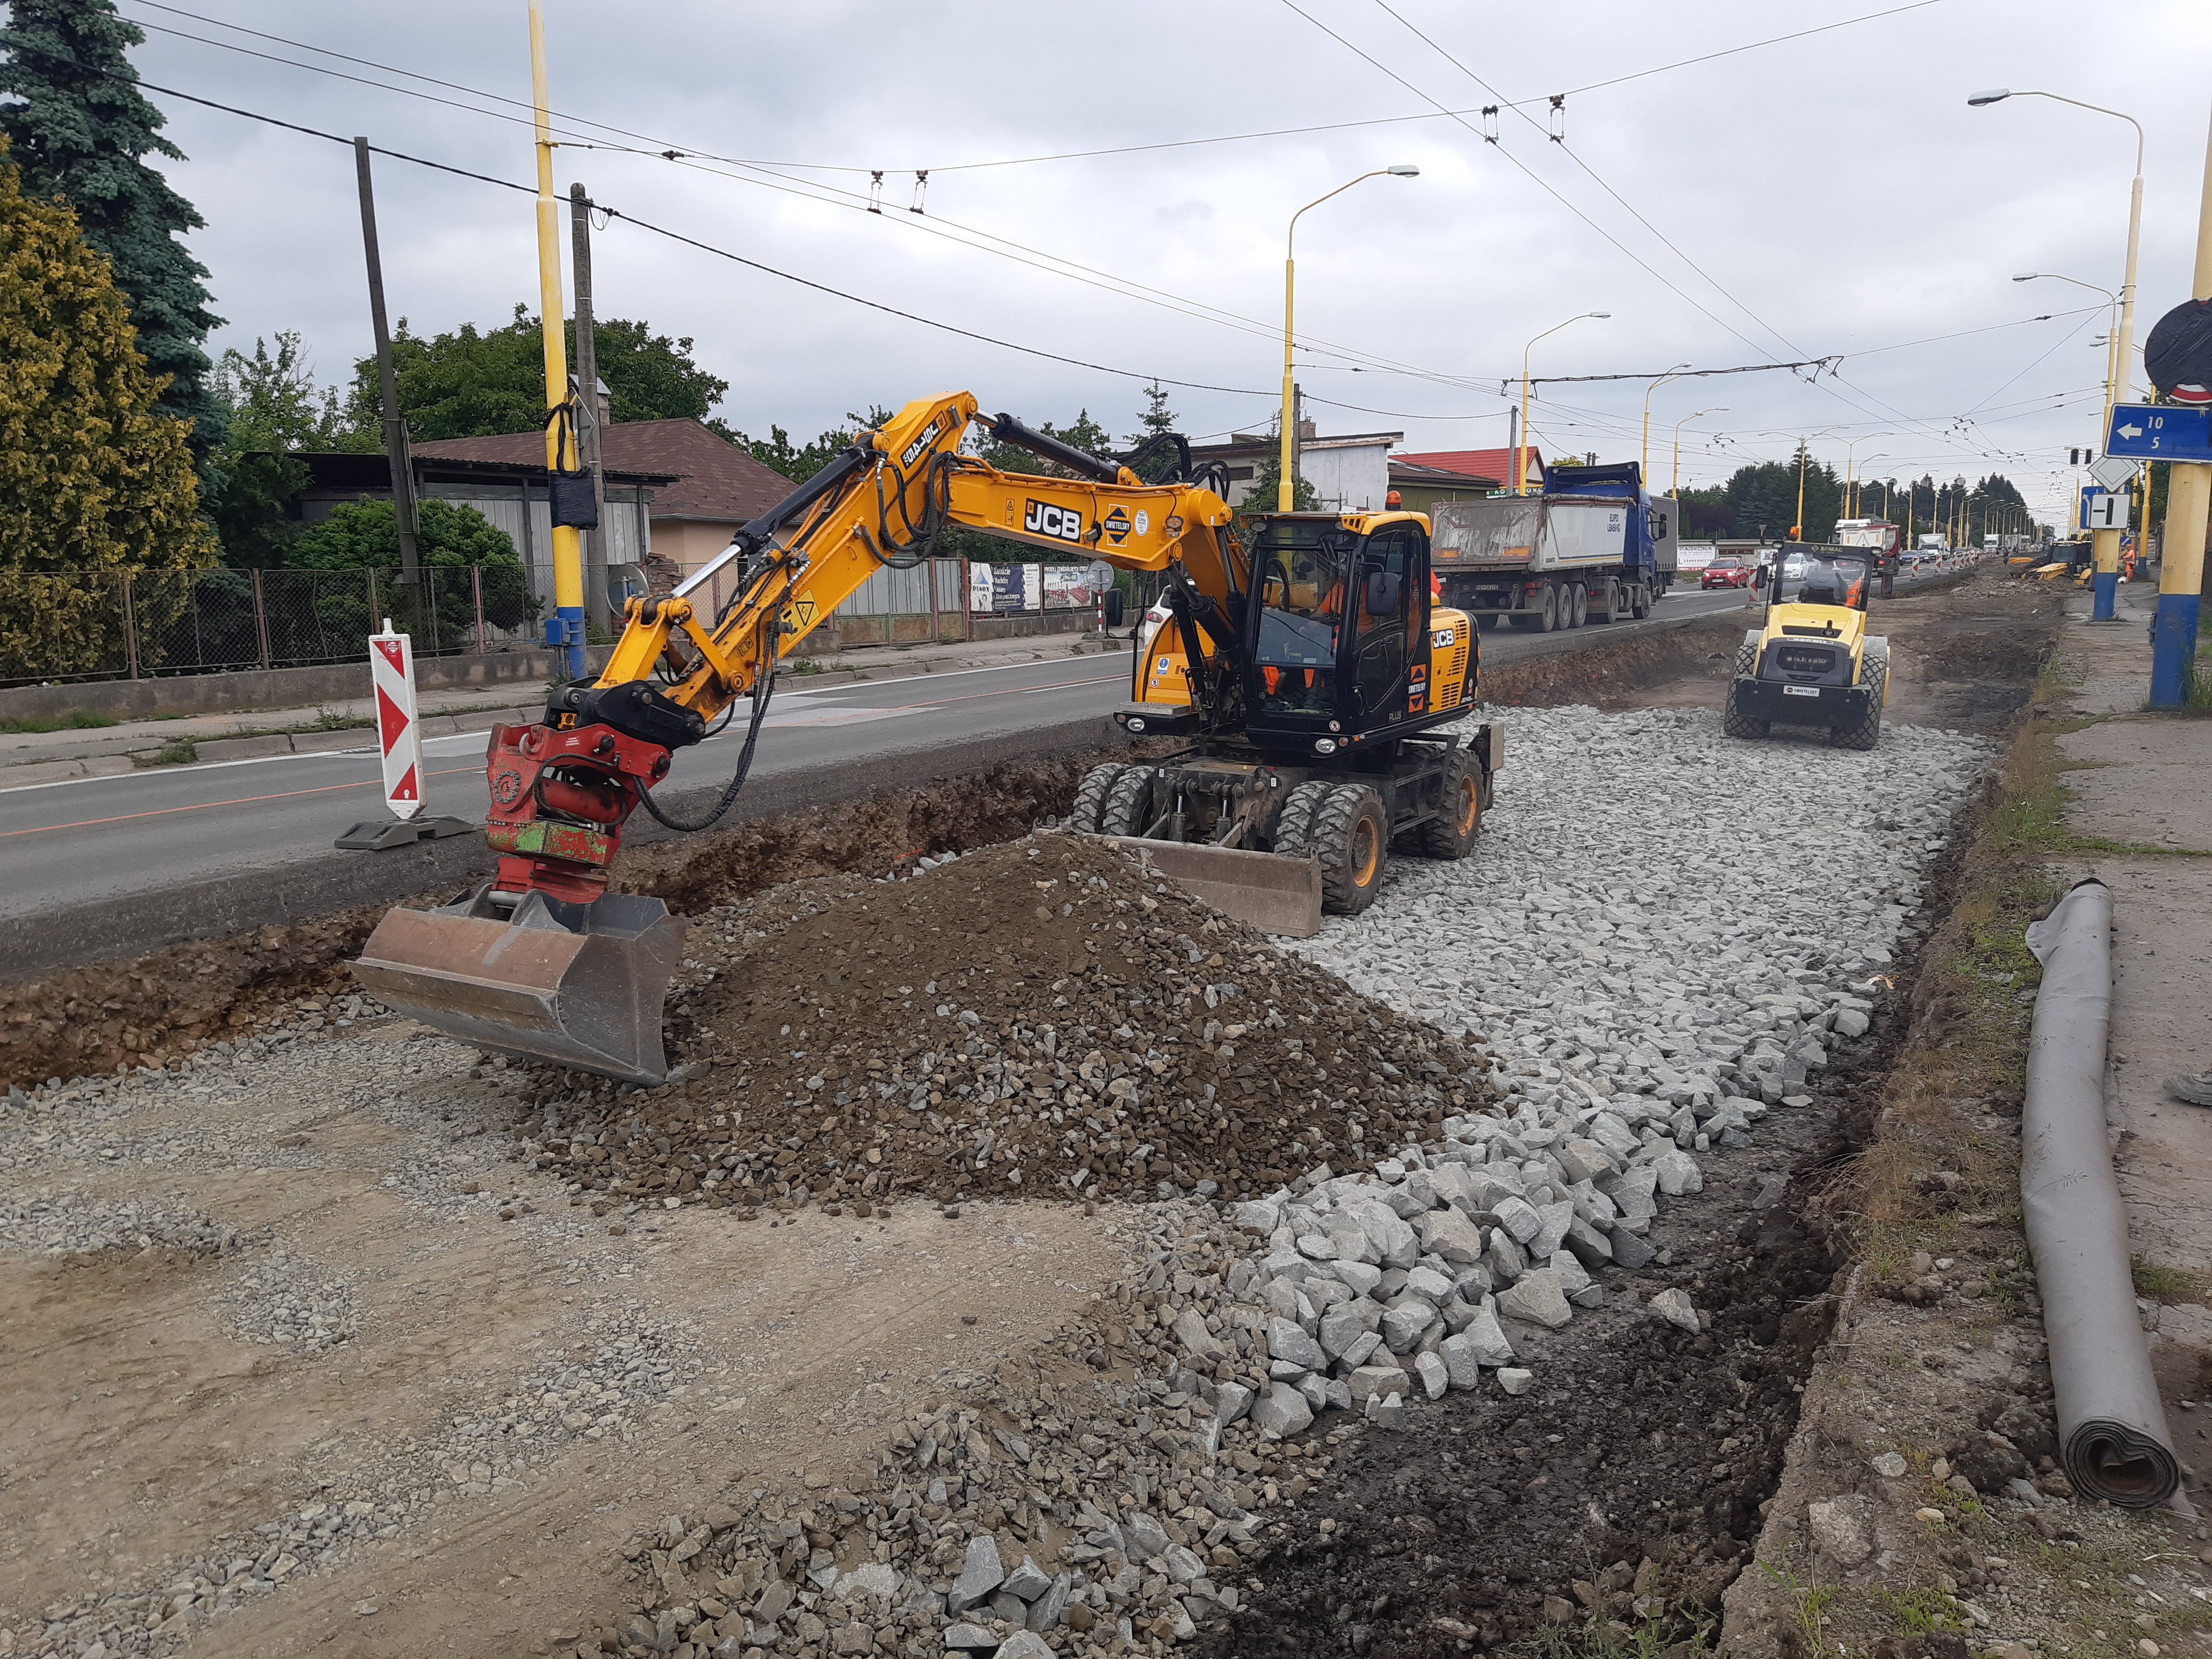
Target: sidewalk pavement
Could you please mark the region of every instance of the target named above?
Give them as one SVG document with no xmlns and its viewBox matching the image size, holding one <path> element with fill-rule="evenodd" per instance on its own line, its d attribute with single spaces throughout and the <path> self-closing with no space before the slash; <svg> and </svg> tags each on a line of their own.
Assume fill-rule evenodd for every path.
<svg viewBox="0 0 2212 1659">
<path fill-rule="evenodd" d="M 322 753 L 374 747 L 373 700 L 367 695 L 335 702 L 120 723 L 106 727 L 39 732 L 0 732 L 0 790 L 78 777 L 119 775 L 152 764 L 168 764 L 187 743 L 199 763 L 249 758 L 286 752 Z M 862 647 L 795 659 L 782 671 L 782 690 L 793 690 L 1010 665 L 1130 649 L 1127 637 L 1103 639 L 1094 634 L 1054 634 L 1010 639 Z M 417 697 L 425 736 L 488 730 L 494 725 L 537 719 L 544 708 L 544 689 L 510 685 L 423 690 Z"/>
<path fill-rule="evenodd" d="M 2212 1110 L 2179 1103 L 2166 1092 L 2166 1079 L 2212 1069 L 2212 1018 L 2208 1018 L 2207 986 L 2212 986 L 2212 718 L 2144 713 L 2152 662 L 2146 627 L 2156 592 L 2148 587 L 2123 588 L 2117 623 L 2090 623 L 2086 593 L 2069 616 L 2058 646 L 2058 664 L 2073 682 L 2062 711 L 2081 725 L 2057 738 L 2068 795 L 2063 820 L 2071 835 L 2127 849 L 2069 855 L 2064 879 L 2093 874 L 2112 889 L 2114 994 L 2106 1100 L 2118 1179 L 2130 1216 L 2130 1249 L 2146 1264 L 2204 1276 L 2198 1289 L 2166 1305 L 2143 1304 L 2160 1392 L 2171 1403 L 2212 1396 Z M 2190 1441 L 2177 1448 L 2185 1461 L 2211 1474 L 2212 1442 L 2191 1415 L 2169 1412 L 2168 1421 Z"/>
</svg>

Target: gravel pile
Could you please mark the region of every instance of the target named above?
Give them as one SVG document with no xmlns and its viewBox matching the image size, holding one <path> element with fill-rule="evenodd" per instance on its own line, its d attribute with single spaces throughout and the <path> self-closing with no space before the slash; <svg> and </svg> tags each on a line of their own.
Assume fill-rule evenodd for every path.
<svg viewBox="0 0 2212 1659">
<path fill-rule="evenodd" d="M 318 1278 L 282 1253 L 243 1272 L 216 1301 L 228 1309 L 232 1333 L 240 1342 L 279 1345 L 319 1350 L 348 1340 L 358 1333 L 362 1316 L 359 1298 L 341 1278 Z"/>
<path fill-rule="evenodd" d="M 222 1254 L 243 1243 L 259 1242 L 259 1235 L 246 1237 L 199 1212 L 179 1205 L 90 1199 L 65 1189 L 45 1188 L 0 1200 L 0 1249 L 17 1254 L 56 1255 L 161 1249 L 208 1255 Z"/>
<path fill-rule="evenodd" d="M 593 1086 L 572 1074 L 540 1073 L 532 1102 L 544 1103 L 532 1154 L 583 1181 L 606 1207 L 641 1200 L 729 1203 L 855 1201 L 916 1193 L 945 1201 L 999 1194 L 1051 1197 L 1233 1195 L 1270 1188 L 1329 1155 L 1358 1161 L 1490 1097 L 1474 1051 L 1346 991 L 1344 984 L 1136 869 L 1118 852 L 1084 837 L 1044 834 L 962 857 L 907 881 L 858 884 L 792 916 L 713 913 L 694 924 L 687 980 L 672 993 L 679 1084 L 646 1094 Z"/>
</svg>

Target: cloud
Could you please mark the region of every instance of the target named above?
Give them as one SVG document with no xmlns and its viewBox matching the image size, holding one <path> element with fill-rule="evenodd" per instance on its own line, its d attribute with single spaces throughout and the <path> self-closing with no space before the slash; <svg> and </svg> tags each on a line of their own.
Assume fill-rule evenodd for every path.
<svg viewBox="0 0 2212 1659">
<path fill-rule="evenodd" d="M 1413 448 L 1499 442 L 1528 337 L 1578 310 L 1610 310 L 1537 346 L 1538 374 L 1598 374 L 1844 353 L 1843 379 L 1812 386 L 1781 373 L 1672 383 L 1651 400 L 1662 483 L 1677 418 L 1725 404 L 1685 436 L 1685 482 L 1709 482 L 1829 426 L 1815 453 L 1842 465 L 1846 438 L 1887 474 L 2008 472 L 2046 514 L 2070 497 L 2064 450 L 2096 434 L 2100 318 L 2002 393 L 1996 391 L 2082 319 L 2078 315 L 1862 357 L 1868 349 L 2081 308 L 2081 290 L 2007 279 L 2032 268 L 2118 285 L 2133 137 L 2122 124 L 2040 100 L 1967 110 L 1964 94 L 1988 83 L 2045 87 L 2138 114 L 2150 132 L 2138 335 L 2187 293 L 2212 18 L 2180 0 L 2131 13 L 2129 50 L 2087 51 L 2078 6 L 1960 0 L 1568 98 L 1563 147 L 1509 114 L 1496 144 L 1442 118 L 1002 167 L 964 163 L 1423 113 L 1420 100 L 1280 4 L 1025 8 L 712 5 L 688 0 L 620 9 L 548 0 L 546 24 L 554 107 L 642 136 L 556 152 L 556 183 L 768 265 L 1002 340 L 1128 370 L 1238 390 L 1175 392 L 1187 430 L 1206 434 L 1263 421 L 1279 372 L 1284 225 L 1296 208 L 1361 171 L 1409 159 L 1419 180 L 1372 179 L 1304 217 L 1297 249 L 1302 383 L 1314 398 L 1384 411 Z M 721 412 L 740 428 L 812 433 L 854 409 L 967 385 L 989 405 L 1058 422 L 1084 406 L 1118 432 L 1133 429 L 1139 385 L 893 319 L 667 241 L 617 218 L 594 242 L 599 309 L 696 338 L 701 359 L 732 383 Z M 351 158 L 343 148 L 157 95 L 189 160 L 167 170 L 210 222 L 194 238 L 234 344 L 297 327 L 331 378 L 369 345 Z M 193 33 L 286 58 L 309 54 L 124 0 L 152 33 L 136 59 L 148 80 L 526 185 L 534 175 L 528 124 L 319 75 L 183 37 Z M 1778 15 L 1747 0 L 1666 7 L 1594 0 L 1572 13 L 1407 3 L 1404 15 L 1511 97 L 1535 97 L 1855 13 L 1853 0 Z M 376 175 L 389 303 L 420 331 L 498 322 L 536 292 L 533 206 L 526 196 L 380 158 Z M 270 0 L 199 0 L 193 11 L 521 100 L 530 88 L 523 7 L 426 3 L 302 9 Z M 1552 447 L 1632 459 L 1641 444 L 1642 385 L 1541 387 L 1534 428 Z M 1346 0 L 1316 14 L 1425 93 L 1457 109 L 1489 97 L 1376 5 Z M 1322 429 L 1371 429 L 1385 417 L 1320 404 Z M 883 169 L 882 213 L 866 212 L 870 168 Z M 907 211 L 926 167 L 926 214 Z M 373 81 L 380 70 L 313 59 Z"/>
</svg>

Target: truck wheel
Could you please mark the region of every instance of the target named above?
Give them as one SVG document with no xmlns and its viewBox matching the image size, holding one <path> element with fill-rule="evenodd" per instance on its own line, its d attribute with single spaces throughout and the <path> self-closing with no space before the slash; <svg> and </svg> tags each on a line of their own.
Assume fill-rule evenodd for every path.
<svg viewBox="0 0 2212 1659">
<path fill-rule="evenodd" d="M 1879 740 L 1889 665 L 1886 657 L 1869 653 L 1863 665 L 1861 683 L 1872 693 L 1864 715 L 1850 726 L 1836 728 L 1831 736 L 1839 746 L 1860 751 L 1874 750 Z"/>
<path fill-rule="evenodd" d="M 1125 768 L 1109 792 L 1100 815 L 1100 832 L 1110 836 L 1142 836 L 1154 817 L 1153 799 L 1158 768 L 1134 765 Z"/>
<path fill-rule="evenodd" d="M 1373 789 L 1359 785 L 1340 785 L 1331 790 L 1315 818 L 1312 845 L 1322 864 L 1324 908 L 1335 915 L 1358 915 L 1370 905 L 1380 890 L 1387 866 L 1390 832 L 1380 797 Z"/>
<path fill-rule="evenodd" d="M 1308 855 L 1313 848 L 1313 825 L 1318 810 L 1335 786 L 1325 781 L 1311 781 L 1296 786 L 1285 797 L 1273 831 L 1273 851 L 1297 858 Z"/>
<path fill-rule="evenodd" d="M 1101 815 L 1112 786 L 1128 768 L 1122 763 L 1106 763 L 1091 768 L 1083 777 L 1074 797 L 1069 817 L 1070 828 L 1081 833 L 1098 833 Z"/>
<path fill-rule="evenodd" d="M 1740 645 L 1733 665 L 1730 684 L 1725 696 L 1723 714 L 1723 732 L 1732 738 L 1764 738 L 1769 735 L 1770 722 L 1740 712 L 1737 690 L 1740 681 L 1756 678 L 1759 647 L 1753 643 Z"/>
<path fill-rule="evenodd" d="M 1646 618 L 1650 615 L 1653 605 L 1652 591 L 1648 584 L 1639 583 L 1634 586 L 1632 592 L 1632 615 L 1638 619 Z"/>
<path fill-rule="evenodd" d="M 1543 587 L 1538 606 L 1539 630 L 1547 633 L 1557 631 L 1562 625 L 1560 612 L 1563 592 L 1556 584 L 1547 583 Z"/>
<path fill-rule="evenodd" d="M 1470 749 L 1456 749 L 1446 762 L 1440 816 L 1421 825 L 1415 833 L 1416 850 L 1424 857 L 1443 860 L 1464 859 L 1473 849 L 1480 823 L 1483 782 L 1480 764 Z"/>
<path fill-rule="evenodd" d="M 1565 625 L 1572 628 L 1579 628 L 1584 625 L 1588 618 L 1589 605 L 1589 594 L 1586 586 L 1578 582 L 1571 586 L 1567 592 L 1571 606 L 1571 618 Z"/>
</svg>

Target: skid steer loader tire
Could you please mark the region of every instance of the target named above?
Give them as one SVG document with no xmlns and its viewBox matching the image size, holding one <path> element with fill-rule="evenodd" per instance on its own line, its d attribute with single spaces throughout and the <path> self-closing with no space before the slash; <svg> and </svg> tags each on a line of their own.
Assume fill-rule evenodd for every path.
<svg viewBox="0 0 2212 1659">
<path fill-rule="evenodd" d="M 1318 810 L 1335 786 L 1324 782 L 1307 782 L 1295 787 L 1287 795 L 1279 814 L 1273 834 L 1272 850 L 1278 854 L 1295 857 L 1305 857 L 1314 850 L 1313 827 Z"/>
<path fill-rule="evenodd" d="M 1152 803 L 1158 769 L 1148 766 L 1131 766 L 1125 768 L 1109 790 L 1099 819 L 1101 832 L 1109 836 L 1142 836 L 1156 815 Z"/>
<path fill-rule="evenodd" d="M 1420 856 L 1441 860 L 1462 860 L 1474 849 L 1480 822 L 1483 781 L 1480 763 L 1469 750 L 1456 750 L 1446 763 L 1442 815 L 1421 825 L 1415 833 L 1415 849 Z"/>
<path fill-rule="evenodd" d="M 1358 915 L 1370 906 L 1380 891 L 1389 858 L 1390 828 L 1379 795 L 1371 787 L 1342 784 L 1331 790 L 1315 818 L 1313 845 L 1322 866 L 1324 909 L 1337 915 Z"/>
<path fill-rule="evenodd" d="M 1838 746 L 1861 751 L 1874 750 L 1879 741 L 1888 668 L 1887 659 L 1869 654 L 1863 665 L 1862 682 L 1872 694 L 1866 713 L 1851 725 L 1837 728 L 1832 735 Z"/>
<path fill-rule="evenodd" d="M 1730 684 L 1723 702 L 1723 721 L 1724 734 L 1735 738 L 1764 738 L 1769 735 L 1769 721 L 1739 712 L 1735 686 L 1738 679 L 1755 677 L 1759 651 L 1756 644 L 1748 642 L 1740 647 L 1732 668 Z"/>
<path fill-rule="evenodd" d="M 1070 828 L 1080 833 L 1097 833 L 1100 830 L 1102 813 L 1114 783 L 1129 768 L 1121 763 L 1105 763 L 1092 768 L 1084 775 L 1075 794 L 1069 817 Z"/>
</svg>

